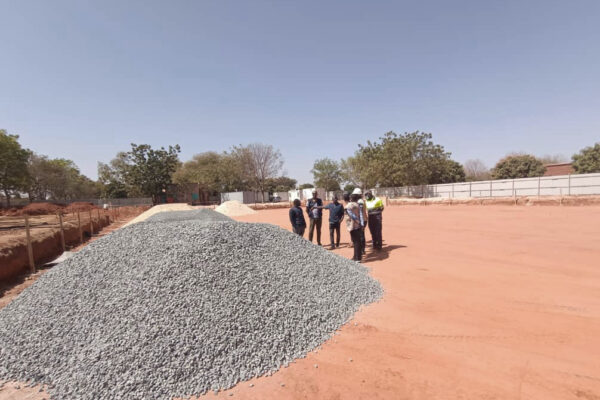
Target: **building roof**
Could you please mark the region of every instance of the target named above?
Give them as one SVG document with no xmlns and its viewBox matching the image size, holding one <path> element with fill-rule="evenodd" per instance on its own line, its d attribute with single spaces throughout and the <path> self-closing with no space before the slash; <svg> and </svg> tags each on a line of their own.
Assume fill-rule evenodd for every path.
<svg viewBox="0 0 600 400">
<path fill-rule="evenodd" d="M 574 173 L 574 170 L 572 166 L 572 163 L 559 163 L 557 164 L 547 164 L 545 165 L 546 169 L 544 176 L 549 176 L 568 175 Z"/>
</svg>

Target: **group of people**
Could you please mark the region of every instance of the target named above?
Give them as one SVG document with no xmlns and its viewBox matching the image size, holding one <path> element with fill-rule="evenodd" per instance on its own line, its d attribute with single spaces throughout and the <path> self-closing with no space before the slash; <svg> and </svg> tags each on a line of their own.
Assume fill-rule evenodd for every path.
<svg viewBox="0 0 600 400">
<path fill-rule="evenodd" d="M 321 246 L 321 231 L 323 215 L 323 209 L 329 209 L 329 221 L 330 243 L 331 249 L 338 248 L 340 244 L 341 228 L 342 221 L 346 218 L 346 226 L 350 234 L 354 251 L 353 260 L 360 262 L 365 253 L 366 245 L 365 230 L 368 226 L 372 237 L 373 249 L 378 250 L 382 248 L 382 214 L 384 207 L 383 202 L 370 191 L 365 192 L 365 199 L 362 198 L 362 192 L 360 188 L 356 188 L 351 194 L 345 192 L 344 196 L 345 208 L 335 195 L 331 203 L 324 206 L 315 189 L 312 193 L 312 198 L 306 201 L 306 211 L 309 217 L 309 224 L 308 240 L 312 242 L 315 229 L 317 244 Z M 307 226 L 299 198 L 295 199 L 289 213 L 290 221 L 294 233 L 303 236 Z"/>
</svg>

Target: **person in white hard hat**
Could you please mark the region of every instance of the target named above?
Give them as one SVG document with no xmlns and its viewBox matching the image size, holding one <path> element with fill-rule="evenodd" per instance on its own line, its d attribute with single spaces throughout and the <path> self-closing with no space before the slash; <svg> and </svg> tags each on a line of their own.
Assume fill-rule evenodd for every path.
<svg viewBox="0 0 600 400">
<path fill-rule="evenodd" d="M 354 253 L 352 260 L 359 262 L 362 262 L 362 248 L 360 236 L 360 231 L 361 233 L 363 219 L 358 206 L 357 202 L 360 196 L 356 194 L 352 194 L 349 199 L 345 198 L 347 202 L 345 211 L 348 216 L 347 220 L 347 230 L 349 231 L 353 245 Z"/>
<path fill-rule="evenodd" d="M 368 219 L 367 218 L 366 206 L 362 197 L 362 190 L 359 188 L 355 188 L 352 193 L 354 195 L 360 196 L 357 202 L 359 207 L 360 212 L 363 217 L 363 224 L 362 222 L 360 237 L 361 235 L 361 241 L 362 253 L 365 254 L 366 250 L 366 244 L 365 231 L 367 224 Z"/>
</svg>

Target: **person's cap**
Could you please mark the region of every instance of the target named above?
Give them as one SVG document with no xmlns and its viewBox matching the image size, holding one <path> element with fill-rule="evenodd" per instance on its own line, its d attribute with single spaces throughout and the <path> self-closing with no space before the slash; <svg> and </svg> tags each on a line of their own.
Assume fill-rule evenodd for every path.
<svg viewBox="0 0 600 400">
<path fill-rule="evenodd" d="M 362 190 L 359 188 L 355 188 L 352 193 L 352 194 L 361 195 L 362 195 Z"/>
<path fill-rule="evenodd" d="M 318 190 L 314 189 L 312 191 L 313 194 L 317 193 L 317 191 Z"/>
</svg>

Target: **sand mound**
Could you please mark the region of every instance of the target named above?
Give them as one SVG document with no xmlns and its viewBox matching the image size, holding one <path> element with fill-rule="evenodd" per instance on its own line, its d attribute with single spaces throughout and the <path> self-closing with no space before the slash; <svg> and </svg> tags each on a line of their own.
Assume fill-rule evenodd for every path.
<svg viewBox="0 0 600 400">
<path fill-rule="evenodd" d="M 230 201 L 226 201 L 214 209 L 216 211 L 225 215 L 230 216 L 239 216 L 253 214 L 257 212 L 246 205 L 235 200 Z"/>
<path fill-rule="evenodd" d="M 127 223 L 125 226 L 128 226 L 139 222 L 144 221 L 153 215 L 163 212 L 174 211 L 180 211 L 193 210 L 195 208 L 185 203 L 171 203 L 169 204 L 163 204 L 154 206 Z"/>
</svg>

